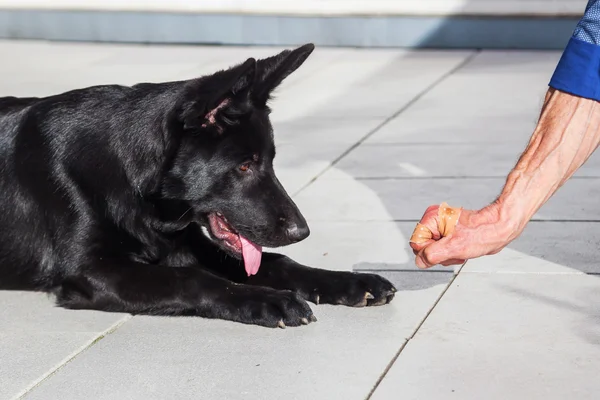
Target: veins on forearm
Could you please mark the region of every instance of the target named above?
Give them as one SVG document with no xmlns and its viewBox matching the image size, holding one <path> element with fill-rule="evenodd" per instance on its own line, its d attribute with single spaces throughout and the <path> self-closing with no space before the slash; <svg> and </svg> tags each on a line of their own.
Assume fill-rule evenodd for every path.
<svg viewBox="0 0 600 400">
<path fill-rule="evenodd" d="M 537 127 L 519 161 L 509 175 L 504 190 L 496 202 L 506 204 L 511 209 L 506 214 L 520 219 L 523 226 L 548 199 L 587 159 L 599 144 L 598 127 L 600 123 L 600 115 L 597 102 L 580 98 L 552 90 L 548 92 Z"/>
</svg>

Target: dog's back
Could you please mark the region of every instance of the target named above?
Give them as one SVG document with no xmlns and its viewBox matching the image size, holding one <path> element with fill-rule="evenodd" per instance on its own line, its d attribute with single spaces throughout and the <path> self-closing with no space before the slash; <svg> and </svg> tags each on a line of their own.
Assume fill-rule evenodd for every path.
<svg viewBox="0 0 600 400">
<path fill-rule="evenodd" d="M 164 149 L 160 138 L 161 102 L 171 101 L 181 83 L 143 84 L 132 87 L 112 86 L 96 86 L 45 98 L 0 98 L 0 205 L 0 288 L 47 289 L 69 269 L 68 264 L 77 264 L 73 254 L 85 255 L 72 249 L 77 246 L 88 247 L 94 239 L 89 237 L 90 229 L 81 229 L 94 219 L 92 213 L 98 213 L 100 199 L 120 197 L 117 201 L 103 201 L 107 205 L 121 205 L 134 197 L 129 188 L 147 184 L 153 171 L 147 168 Z M 122 214 L 116 220 L 136 217 L 113 208 L 103 210 L 109 214 Z"/>
<path fill-rule="evenodd" d="M 0 227 L 0 263 L 4 266 L 0 271 L 0 279 L 2 288 L 21 288 L 22 284 L 35 285 L 32 281 L 40 261 L 43 257 L 44 235 L 38 228 L 40 226 L 38 220 L 42 219 L 43 215 L 28 194 L 26 188 L 19 184 L 20 177 L 29 167 L 26 161 L 17 156 L 20 137 L 23 127 L 26 123 L 29 112 L 34 105 L 39 102 L 39 98 L 24 98 L 6 97 L 0 99 L 0 194 Z"/>
</svg>

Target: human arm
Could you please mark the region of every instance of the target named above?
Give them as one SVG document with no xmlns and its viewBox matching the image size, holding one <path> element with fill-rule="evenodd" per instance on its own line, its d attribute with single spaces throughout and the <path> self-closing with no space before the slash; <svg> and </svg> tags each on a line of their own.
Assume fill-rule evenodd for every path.
<svg viewBox="0 0 600 400">
<path fill-rule="evenodd" d="M 420 222 L 433 231 L 433 239 L 423 243 L 410 243 L 416 255 L 416 262 L 419 267 L 426 268 L 438 264 L 446 265 L 459 264 L 468 259 L 496 253 L 520 235 L 528 222 L 545 202 L 562 186 L 589 157 L 600 143 L 600 107 L 598 103 L 600 97 L 600 0 L 590 0 L 584 16 L 578 24 L 559 62 L 551 81 L 538 123 L 527 147 L 515 167 L 509 174 L 501 194 L 494 203 L 480 210 L 463 210 L 455 231 L 451 236 L 442 239 L 437 231 L 437 206 L 429 207 Z"/>
<path fill-rule="evenodd" d="M 461 263 L 465 260 L 491 254 L 495 254 L 520 235 L 528 222 L 545 202 L 562 186 L 589 157 L 600 143 L 600 104 L 595 100 L 583 98 L 549 88 L 540 119 L 527 147 L 515 167 L 510 173 L 501 194 L 494 203 L 478 211 L 463 210 L 454 233 L 449 237 L 441 238 L 437 229 L 437 207 L 433 206 L 427 210 L 421 222 L 434 232 L 434 239 L 422 244 L 410 243 L 417 255 L 416 262 L 419 267 L 426 268 L 438 264 L 449 265 Z"/>
</svg>

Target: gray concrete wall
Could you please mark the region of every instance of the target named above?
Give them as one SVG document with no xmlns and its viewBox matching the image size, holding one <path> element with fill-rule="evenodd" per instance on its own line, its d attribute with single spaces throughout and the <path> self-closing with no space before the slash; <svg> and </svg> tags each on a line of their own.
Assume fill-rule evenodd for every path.
<svg viewBox="0 0 600 400">
<path fill-rule="evenodd" d="M 108 42 L 268 45 L 295 45 L 310 42 L 323 46 L 435 48 L 563 49 L 585 5 L 585 0 L 542 1 L 536 0 L 448 0 L 444 1 L 426 0 L 375 0 L 371 2 L 324 0 L 298 3 L 280 0 L 245 2 L 231 2 L 176 0 L 169 2 L 158 0 L 146 2 L 121 0 L 77 2 L 68 0 L 24 1 L 0 0 L 0 38 Z"/>
</svg>

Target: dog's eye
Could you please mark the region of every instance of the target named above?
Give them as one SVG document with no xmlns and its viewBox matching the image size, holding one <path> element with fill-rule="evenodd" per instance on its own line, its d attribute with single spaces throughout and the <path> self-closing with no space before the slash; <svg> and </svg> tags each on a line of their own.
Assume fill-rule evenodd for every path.
<svg viewBox="0 0 600 400">
<path fill-rule="evenodd" d="M 243 172 L 247 172 L 250 168 L 250 163 L 248 162 L 246 163 L 245 163 L 239 166 L 239 170 Z"/>
</svg>

